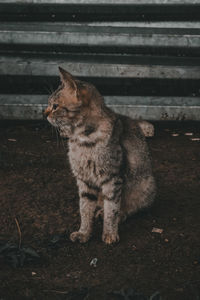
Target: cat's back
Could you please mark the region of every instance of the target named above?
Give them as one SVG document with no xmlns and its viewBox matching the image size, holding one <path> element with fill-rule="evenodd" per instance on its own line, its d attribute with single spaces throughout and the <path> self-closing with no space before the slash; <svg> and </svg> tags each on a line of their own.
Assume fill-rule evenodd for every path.
<svg viewBox="0 0 200 300">
<path fill-rule="evenodd" d="M 136 148 L 138 144 L 139 148 L 142 144 L 146 144 L 145 141 L 145 137 L 140 126 L 139 125 L 139 121 L 134 120 L 127 116 L 122 115 L 118 115 L 118 117 L 120 120 L 122 124 L 123 130 L 121 137 L 121 141 L 123 144 L 126 140 L 127 142 L 129 141 L 132 145 L 134 142 L 135 146 Z"/>
<path fill-rule="evenodd" d="M 151 173 L 151 161 L 149 153 L 148 145 L 147 145 L 145 137 L 141 128 L 139 124 L 139 121 L 135 121 L 129 117 L 120 115 L 117 117 L 119 117 L 122 123 L 123 130 L 121 135 L 120 142 L 123 149 L 127 164 L 129 165 L 128 169 L 134 171 L 130 173 L 135 173 L 136 170 L 139 170 L 140 173 Z"/>
</svg>

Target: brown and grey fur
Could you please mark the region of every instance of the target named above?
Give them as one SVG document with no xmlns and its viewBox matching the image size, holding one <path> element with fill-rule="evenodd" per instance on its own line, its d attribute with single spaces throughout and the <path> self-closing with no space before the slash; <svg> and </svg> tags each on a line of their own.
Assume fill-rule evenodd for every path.
<svg viewBox="0 0 200 300">
<path fill-rule="evenodd" d="M 62 84 L 50 97 L 48 107 L 45 112 L 48 120 L 51 124 L 59 129 L 61 135 L 69 138 L 69 159 L 73 173 L 76 178 L 79 190 L 81 223 L 79 231 L 72 233 L 70 237 L 72 241 L 87 242 L 91 235 L 93 219 L 98 206 L 103 210 L 103 229 L 102 240 L 108 244 L 119 241 L 118 228 L 119 222 L 126 219 L 126 217 L 151 204 L 155 195 L 155 182 L 152 174 L 151 163 L 145 137 L 153 135 L 153 126 L 147 122 L 143 121 L 142 122 L 134 121 L 130 118 L 115 113 L 105 106 L 103 98 L 94 86 L 88 83 L 77 80 L 70 74 L 59 67 Z"/>
</svg>

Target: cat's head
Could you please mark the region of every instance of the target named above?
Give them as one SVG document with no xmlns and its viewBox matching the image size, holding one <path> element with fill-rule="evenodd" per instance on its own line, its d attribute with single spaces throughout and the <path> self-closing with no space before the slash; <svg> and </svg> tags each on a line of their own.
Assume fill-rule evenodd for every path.
<svg viewBox="0 0 200 300">
<path fill-rule="evenodd" d="M 57 127 L 60 131 L 61 135 L 65 136 L 69 136 L 74 127 L 81 123 L 87 116 L 91 112 L 90 105 L 90 99 L 92 93 L 98 93 L 96 89 L 91 85 L 83 82 L 76 79 L 69 73 L 60 67 L 59 68 L 61 83 L 62 83 L 59 87 L 50 97 L 48 102 L 48 106 L 44 113 L 48 120 L 53 126 Z"/>
</svg>

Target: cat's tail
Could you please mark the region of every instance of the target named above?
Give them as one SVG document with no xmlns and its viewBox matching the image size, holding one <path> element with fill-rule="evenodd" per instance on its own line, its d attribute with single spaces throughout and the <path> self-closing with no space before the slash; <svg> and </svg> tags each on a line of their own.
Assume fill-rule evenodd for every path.
<svg viewBox="0 0 200 300">
<path fill-rule="evenodd" d="M 154 126 L 150 123 L 146 121 L 139 121 L 138 124 L 142 131 L 142 133 L 143 133 L 145 137 L 150 137 L 154 136 Z"/>
</svg>

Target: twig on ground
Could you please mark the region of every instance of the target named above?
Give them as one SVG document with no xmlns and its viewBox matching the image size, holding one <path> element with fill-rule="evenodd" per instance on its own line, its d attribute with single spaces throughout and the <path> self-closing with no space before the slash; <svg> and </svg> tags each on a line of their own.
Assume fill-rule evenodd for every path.
<svg viewBox="0 0 200 300">
<path fill-rule="evenodd" d="M 18 245 L 19 249 L 21 248 L 22 236 L 21 231 L 18 220 L 17 219 L 16 217 L 15 220 L 17 226 L 19 237 L 19 247 Z"/>
<path fill-rule="evenodd" d="M 69 292 L 70 291 L 65 291 L 51 290 L 42 290 L 45 292 L 51 292 L 61 294 L 68 294 Z"/>
</svg>

